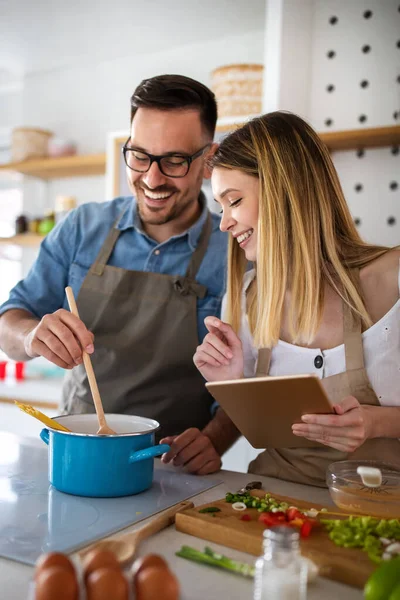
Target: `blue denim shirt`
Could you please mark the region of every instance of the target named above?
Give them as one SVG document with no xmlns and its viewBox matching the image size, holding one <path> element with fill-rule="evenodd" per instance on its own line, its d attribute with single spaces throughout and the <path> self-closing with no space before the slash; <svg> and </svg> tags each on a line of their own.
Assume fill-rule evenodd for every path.
<svg viewBox="0 0 400 600">
<path fill-rule="evenodd" d="M 185 232 L 159 244 L 144 233 L 137 211 L 136 199 L 129 197 L 121 197 L 105 203 L 87 203 L 74 210 L 47 235 L 41 245 L 38 257 L 27 276 L 12 289 L 9 298 L 0 308 L 0 314 L 10 309 L 25 309 L 40 319 L 46 314 L 52 313 L 62 307 L 68 309 L 64 289 L 69 284 L 77 297 L 85 276 L 98 254 L 110 229 L 118 217 L 123 212 L 118 228 L 122 231 L 107 264 L 125 269 L 176 275 L 184 275 L 206 219 L 207 208 L 203 197 L 203 210 L 197 222 Z M 208 248 L 196 277 L 197 281 L 209 289 L 204 299 L 198 299 L 198 309 L 197 313 L 199 341 L 201 342 L 207 332 L 204 323 L 205 317 L 211 315 L 219 316 L 224 292 L 227 244 L 227 236 L 219 230 L 219 216 L 212 213 L 212 232 Z"/>
</svg>

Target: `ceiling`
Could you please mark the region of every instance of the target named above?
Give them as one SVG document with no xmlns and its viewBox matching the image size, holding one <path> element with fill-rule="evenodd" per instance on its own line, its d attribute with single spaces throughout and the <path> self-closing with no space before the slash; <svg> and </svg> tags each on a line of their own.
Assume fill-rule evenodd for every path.
<svg viewBox="0 0 400 600">
<path fill-rule="evenodd" d="M 0 0 L 0 85 L 20 80 L 29 73 L 67 67 L 79 63 L 97 63 L 128 55 L 137 56 L 141 54 L 159 52 L 169 48 L 216 39 L 260 29 L 264 24 L 265 0 L 79 0 Z"/>
</svg>

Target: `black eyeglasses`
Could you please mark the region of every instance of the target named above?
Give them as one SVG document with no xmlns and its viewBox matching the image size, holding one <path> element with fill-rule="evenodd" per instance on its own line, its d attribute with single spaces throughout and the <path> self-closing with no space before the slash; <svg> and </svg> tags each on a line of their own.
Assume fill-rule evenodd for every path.
<svg viewBox="0 0 400 600">
<path fill-rule="evenodd" d="M 128 146 L 130 139 L 129 137 L 122 149 L 126 165 L 133 171 L 144 173 L 149 170 L 153 162 L 157 163 L 161 173 L 168 177 L 179 178 L 185 177 L 189 171 L 192 162 L 197 158 L 202 155 L 207 148 L 211 146 L 211 142 L 207 144 L 191 156 L 182 154 L 153 155 L 143 151 Z"/>
</svg>

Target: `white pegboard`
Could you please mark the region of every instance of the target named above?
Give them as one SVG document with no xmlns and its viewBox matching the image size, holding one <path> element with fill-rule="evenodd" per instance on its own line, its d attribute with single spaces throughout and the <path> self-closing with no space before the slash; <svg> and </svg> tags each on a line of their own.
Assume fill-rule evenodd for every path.
<svg viewBox="0 0 400 600">
<path fill-rule="evenodd" d="M 400 85 L 397 80 L 400 75 L 400 0 L 316 0 L 315 4 L 312 52 L 310 114 L 314 127 L 319 131 L 324 131 L 393 125 L 400 121 Z M 333 86 L 333 91 L 328 91 L 328 86 Z M 365 120 L 360 121 L 361 115 L 365 115 Z"/>
<path fill-rule="evenodd" d="M 309 120 L 318 132 L 396 125 L 400 123 L 400 0 L 315 0 L 314 12 Z M 355 151 L 338 152 L 333 154 L 333 160 L 338 171 L 345 196 L 362 237 L 368 241 L 389 246 L 400 244 L 400 156 L 398 148 L 365 149 L 362 157 Z"/>
<path fill-rule="evenodd" d="M 366 241 L 383 245 L 392 246 L 400 244 L 400 152 L 397 147 L 396 148 L 366 149 L 362 152 L 350 151 L 334 153 L 333 159 L 338 172 L 345 196 L 360 234 Z"/>
</svg>

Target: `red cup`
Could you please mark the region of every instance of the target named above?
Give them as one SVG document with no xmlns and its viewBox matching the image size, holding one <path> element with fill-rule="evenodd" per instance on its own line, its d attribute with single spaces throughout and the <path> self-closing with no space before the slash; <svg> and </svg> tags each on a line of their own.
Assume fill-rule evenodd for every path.
<svg viewBox="0 0 400 600">
<path fill-rule="evenodd" d="M 24 380 L 25 376 L 24 372 L 25 370 L 25 363 L 23 362 L 16 362 L 15 365 L 15 376 L 16 380 Z"/>
<path fill-rule="evenodd" d="M 6 376 L 6 371 L 7 361 L 0 361 L 0 380 L 5 380 Z"/>
</svg>

